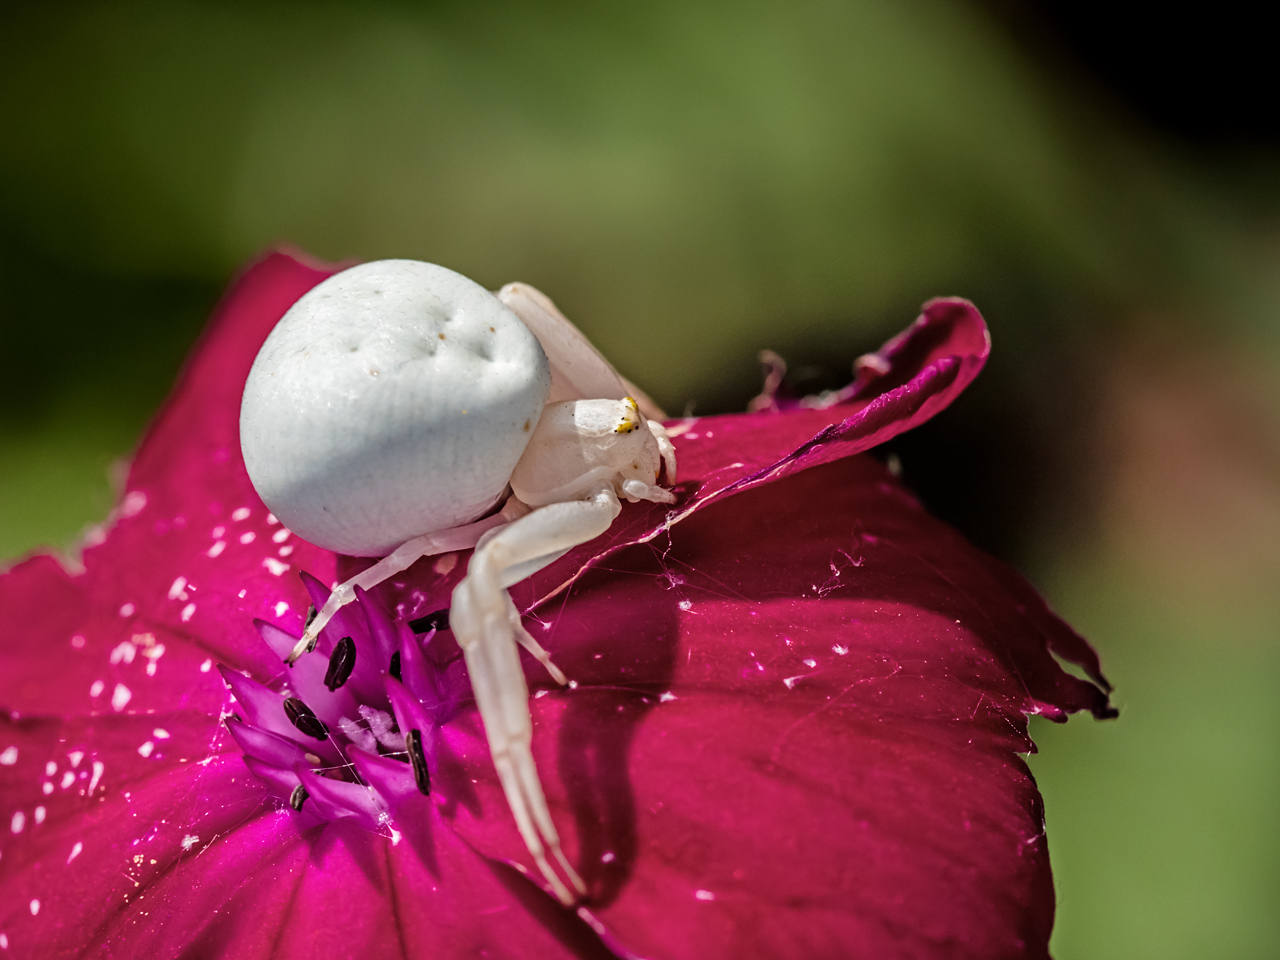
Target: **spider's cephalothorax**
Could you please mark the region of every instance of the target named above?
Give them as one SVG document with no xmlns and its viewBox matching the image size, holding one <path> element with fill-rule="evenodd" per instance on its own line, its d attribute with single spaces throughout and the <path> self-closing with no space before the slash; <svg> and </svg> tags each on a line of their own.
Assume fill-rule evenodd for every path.
<svg viewBox="0 0 1280 960">
<path fill-rule="evenodd" d="M 676 453 L 660 422 L 663 415 L 642 392 L 624 380 L 543 294 L 523 284 L 509 284 L 495 295 L 451 270 L 415 261 L 395 260 L 366 264 L 335 275 L 299 299 L 267 338 L 246 383 L 241 415 L 242 448 L 250 477 L 268 507 L 295 533 L 328 550 L 383 559 L 356 577 L 337 586 L 287 658 L 291 663 L 313 647 L 329 620 L 362 589 L 368 589 L 424 556 L 476 547 L 466 576 L 454 592 L 450 623 L 462 649 L 498 772 L 521 834 L 548 883 L 567 904 L 574 896 L 546 858 L 549 851 L 572 886 L 585 892 L 578 875 L 564 859 L 532 759 L 528 693 L 515 644 L 522 644 L 563 684 L 567 680 L 525 629 L 505 588 L 608 530 L 625 500 L 674 501 L 661 484 L 676 480 Z"/>
</svg>

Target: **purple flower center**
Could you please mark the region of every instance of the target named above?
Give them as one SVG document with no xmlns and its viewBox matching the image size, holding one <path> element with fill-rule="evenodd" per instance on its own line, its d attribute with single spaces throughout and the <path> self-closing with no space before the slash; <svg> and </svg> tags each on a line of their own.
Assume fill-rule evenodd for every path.
<svg viewBox="0 0 1280 960">
<path fill-rule="evenodd" d="M 370 831 L 396 836 L 392 824 L 397 806 L 407 795 L 431 792 L 431 772 L 441 746 L 440 729 L 472 698 L 460 651 L 433 638 L 448 625 L 447 610 L 410 622 L 393 620 L 359 587 L 356 601 L 339 612 L 321 632 L 315 650 L 281 673 L 270 687 L 223 666 L 218 667 L 241 709 L 225 719 L 227 727 L 243 751 L 247 767 L 298 814 L 323 821 L 348 818 Z M 282 660 L 300 638 L 272 624 L 254 620 L 260 639 Z M 325 603 L 330 591 L 305 572 L 302 577 L 316 609 Z"/>
</svg>

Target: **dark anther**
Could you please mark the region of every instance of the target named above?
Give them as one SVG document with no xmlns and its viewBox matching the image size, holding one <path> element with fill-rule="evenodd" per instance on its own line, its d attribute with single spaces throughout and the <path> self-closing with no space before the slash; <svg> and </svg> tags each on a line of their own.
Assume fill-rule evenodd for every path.
<svg viewBox="0 0 1280 960">
<path fill-rule="evenodd" d="M 397 680 L 402 680 L 401 661 L 401 655 L 400 651 L 396 651 L 391 655 L 388 673 Z"/>
<path fill-rule="evenodd" d="M 411 728 L 406 737 L 406 742 L 415 782 L 420 792 L 426 795 L 430 795 L 430 779 L 428 767 L 422 745 L 422 736 L 420 730 Z"/>
<path fill-rule="evenodd" d="M 291 723 L 300 731 L 306 735 L 321 741 L 327 740 L 328 732 L 326 726 L 302 700 L 296 697 L 286 698 L 283 704 L 284 710 Z"/>
<path fill-rule="evenodd" d="M 433 629 L 440 631 L 449 629 L 449 609 L 445 608 L 408 622 L 410 627 L 415 633 L 425 633 Z"/>
<path fill-rule="evenodd" d="M 296 811 L 301 812 L 305 801 L 309 798 L 309 793 L 303 785 L 299 784 L 293 790 L 290 796 L 289 802 L 292 808 Z"/>
<path fill-rule="evenodd" d="M 312 623 L 318 615 L 318 611 L 314 604 L 309 606 L 306 616 L 304 626 L 304 630 L 310 627 Z"/>
<path fill-rule="evenodd" d="M 356 660 L 356 648 L 352 637 L 346 637 L 339 641 L 335 646 L 330 658 L 324 681 L 327 687 L 331 692 L 341 687 L 349 678 L 354 668 Z"/>
</svg>

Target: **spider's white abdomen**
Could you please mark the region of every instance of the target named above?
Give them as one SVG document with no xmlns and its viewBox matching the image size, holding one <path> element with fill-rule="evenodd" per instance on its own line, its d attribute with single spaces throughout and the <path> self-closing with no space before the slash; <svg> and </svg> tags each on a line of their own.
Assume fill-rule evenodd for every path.
<svg viewBox="0 0 1280 960">
<path fill-rule="evenodd" d="M 405 259 L 362 264 L 328 279 L 302 297 L 271 332 L 250 370 L 241 411 L 241 443 L 250 479 L 268 507 L 290 530 L 321 547 L 352 555 L 382 556 L 414 536 L 474 521 L 497 502 L 538 421 L 550 386 L 550 365 L 536 338 L 512 312 L 480 285 L 443 267 Z"/>
</svg>

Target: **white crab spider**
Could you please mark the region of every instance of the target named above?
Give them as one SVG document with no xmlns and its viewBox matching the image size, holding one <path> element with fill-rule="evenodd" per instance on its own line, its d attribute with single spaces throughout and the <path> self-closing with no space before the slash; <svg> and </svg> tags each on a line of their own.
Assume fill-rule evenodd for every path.
<svg viewBox="0 0 1280 960">
<path fill-rule="evenodd" d="M 301 298 L 271 331 L 248 375 L 241 412 L 241 442 L 248 474 L 267 507 L 295 534 L 335 552 L 383 559 L 336 589 L 289 657 L 289 663 L 313 647 L 320 631 L 343 604 L 425 556 L 476 547 L 467 574 L 453 593 L 450 622 L 465 659 L 493 759 L 521 835 L 547 881 L 566 904 L 574 898 L 547 860 L 548 850 L 580 894 L 586 889 L 563 855 L 532 758 L 528 691 L 515 644 L 524 645 L 562 685 L 567 679 L 523 627 L 506 588 L 607 530 L 621 509 L 620 498 L 670 503 L 674 495 L 657 484 L 664 465 L 668 484 L 676 478 L 675 452 L 652 402 L 623 379 L 543 294 L 523 284 L 508 284 L 495 296 L 463 276 L 435 265 L 400 259 L 360 265 L 327 279 Z"/>
</svg>

